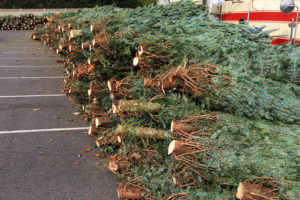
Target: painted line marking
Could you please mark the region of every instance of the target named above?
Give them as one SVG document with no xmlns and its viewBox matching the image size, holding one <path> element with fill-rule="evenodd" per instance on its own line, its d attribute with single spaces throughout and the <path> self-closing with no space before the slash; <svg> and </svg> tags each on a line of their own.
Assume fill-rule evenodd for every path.
<svg viewBox="0 0 300 200">
<path fill-rule="evenodd" d="M 5 80 L 10 79 L 61 79 L 66 77 L 62 76 L 59 76 L 57 77 L 0 77 L 0 81 L 2 78 L 2 80 L 5 79 Z"/>
<path fill-rule="evenodd" d="M 27 39 L 21 40 L 20 40 L 9 39 L 4 41 L 7 41 L 12 42 L 10 41 L 15 42 L 25 42 L 32 43 L 32 41 Z"/>
<path fill-rule="evenodd" d="M 55 57 L 51 58 L 0 58 L 2 60 L 55 60 L 58 58 L 53 58 Z"/>
<path fill-rule="evenodd" d="M 4 96 L 0 96 L 0 100 L 2 98 L 28 98 L 43 97 L 63 97 L 67 95 L 63 94 L 49 94 L 47 95 L 18 95 Z"/>
<path fill-rule="evenodd" d="M 6 54 L 10 54 L 11 52 L 11 54 L 15 53 L 19 53 L 26 54 L 36 53 L 40 54 L 44 52 L 36 51 L 38 52 L 33 52 L 19 51 L 5 51 L 1 52 L 0 50 L 0 55 L 1 53 Z"/>
<path fill-rule="evenodd" d="M 0 54 L 41 54 L 45 52 L 27 52 L 23 51 L 25 52 L 0 52 Z"/>
<path fill-rule="evenodd" d="M 21 50 L 28 51 L 28 53 L 31 53 L 32 50 L 37 51 L 37 50 L 41 50 L 42 51 L 47 49 L 41 47 L 35 46 L 24 46 L 20 47 L 16 46 L 5 46 L 1 45 L 3 46 L 0 45 L 0 49 L 1 48 L 5 49 L 4 48 L 8 51 L 15 51 L 15 50 L 19 51 Z"/>
<path fill-rule="evenodd" d="M 0 43 L 0 45 L 7 45 L 11 44 L 15 45 L 22 44 L 26 44 L 28 46 L 36 46 L 42 44 L 40 43 L 35 43 L 34 41 L 32 42 L 29 40 L 21 42 L 22 41 L 18 42 L 20 41 L 16 41 L 9 39 L 5 38 L 3 42 Z"/>
<path fill-rule="evenodd" d="M 33 50 L 37 51 L 38 50 L 45 50 L 47 49 L 43 47 L 45 46 L 40 47 L 36 46 L 31 47 L 29 46 L 22 47 L 14 46 L 10 46 L 6 45 L 5 47 L 2 46 L 3 49 L 4 47 L 7 51 L 12 51 L 16 49 L 19 50 L 26 50 L 31 52 Z M 1 44 L 0 46 L 1 48 Z"/>
<path fill-rule="evenodd" d="M 4 45 L 2 46 L 7 45 L 12 45 L 10 44 L 15 45 L 17 45 L 24 44 L 28 46 L 36 46 L 41 44 L 39 43 L 33 43 L 29 41 L 21 42 L 16 41 L 12 40 L 5 40 L 5 42 L 1 42 L 0 45 Z"/>
<path fill-rule="evenodd" d="M 18 46 L 13 46 L 7 45 L 3 46 L 2 44 L 2 48 L 4 48 L 9 51 L 16 49 L 21 50 L 26 50 L 30 51 L 34 49 L 35 50 L 42 50 L 45 49 L 43 50 L 47 49 L 43 47 L 45 46 L 23 46 L 22 47 Z M 1 44 L 0 46 L 1 48 Z"/>
<path fill-rule="evenodd" d="M 21 66 L 0 66 L 0 68 L 59 68 L 59 66 L 23 66 L 19 65 Z"/>
<path fill-rule="evenodd" d="M 7 39 L 6 37 L 5 41 L 1 42 L 0 45 L 2 44 L 3 45 L 13 44 L 15 45 L 22 44 L 26 44 L 30 46 L 35 46 L 41 44 L 39 43 L 35 43 L 34 41 L 26 40 L 22 40 L 22 41 Z"/>
<path fill-rule="evenodd" d="M 0 134 L 5 134 L 22 133 L 31 133 L 46 132 L 50 132 L 67 131 L 83 130 L 87 130 L 90 128 L 88 127 L 75 127 L 73 128 L 59 128 L 45 129 L 41 129 L 25 130 L 20 130 L 4 131 L 0 131 Z"/>
</svg>

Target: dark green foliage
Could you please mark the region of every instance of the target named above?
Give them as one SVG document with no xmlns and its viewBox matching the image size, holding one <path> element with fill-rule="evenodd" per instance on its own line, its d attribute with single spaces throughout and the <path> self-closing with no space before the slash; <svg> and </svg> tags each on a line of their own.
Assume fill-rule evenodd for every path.
<svg viewBox="0 0 300 200">
<path fill-rule="evenodd" d="M 127 1 L 121 0 L 46 0 L 43 1 L 39 0 L 8 0 L 4 5 L 5 8 L 89 8 L 97 6 L 109 5 L 113 4 L 120 7 L 127 8 L 135 8 L 141 6 L 147 5 L 151 3 L 156 3 L 156 1 L 154 0 L 125 0 Z"/>
<path fill-rule="evenodd" d="M 71 52 L 64 48 L 60 53 L 68 76 L 65 85 L 65 91 L 74 101 L 79 110 L 83 111 L 89 121 L 98 146 L 105 152 L 116 153 L 112 158 L 116 160 L 119 167 L 116 171 L 118 181 L 139 188 L 145 198 L 160 199 L 233 199 L 239 183 L 261 177 L 273 177 L 280 185 L 279 199 L 299 199 L 299 123 L 300 115 L 299 98 L 300 92 L 298 67 L 299 63 L 298 53 L 299 45 L 272 46 L 268 42 L 272 39 L 267 32 L 261 30 L 254 32 L 247 25 L 237 25 L 221 22 L 208 15 L 204 7 L 190 2 L 180 2 L 164 6 L 150 6 L 134 9 L 123 9 L 112 6 L 98 7 L 91 11 L 81 11 L 56 16 L 50 25 L 42 27 L 35 34 L 42 35 L 42 41 L 56 49 L 69 36 L 71 30 L 58 31 L 58 25 L 66 27 L 70 23 L 74 29 L 83 30 L 83 35 L 66 41 L 69 45 L 92 44 L 93 38 L 102 39 L 97 47 Z M 112 108 L 118 108 L 119 100 L 136 100 L 161 104 L 162 108 L 154 112 L 117 112 Z M 193 146 L 192 151 L 182 157 L 168 155 L 168 145 L 173 140 L 179 140 Z M 166 135 L 155 140 L 149 138 L 137 137 L 134 131 L 135 127 L 153 128 Z M 192 131 L 169 131 L 173 120 L 190 125 Z M 116 133 L 117 124 L 125 124 L 132 128 L 131 136 L 123 136 Z M 175 86 L 164 89 L 163 78 L 174 78 Z M 144 78 L 150 78 L 155 80 L 149 88 L 144 87 Z M 96 32 L 90 32 L 90 24 L 101 26 Z M 173 176 L 179 178 L 179 185 L 173 186 Z M 137 65 L 133 66 L 135 56 L 139 61 Z M 88 90 L 93 93 L 89 97 Z M 93 64 L 87 64 L 88 59 Z M 111 88 L 107 86 L 108 80 Z"/>
</svg>

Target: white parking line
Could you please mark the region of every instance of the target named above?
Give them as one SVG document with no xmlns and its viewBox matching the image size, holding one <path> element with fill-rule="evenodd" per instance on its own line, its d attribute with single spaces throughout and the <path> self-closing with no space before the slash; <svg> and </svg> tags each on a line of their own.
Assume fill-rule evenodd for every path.
<svg viewBox="0 0 300 200">
<path fill-rule="evenodd" d="M 17 46 L 21 47 L 19 46 L 24 47 L 40 47 L 40 44 L 36 44 L 28 43 L 29 42 L 25 43 L 24 42 L 16 43 L 12 42 L 9 42 L 5 43 L 0 43 L 0 46 L 11 47 L 19 47 Z"/>
<path fill-rule="evenodd" d="M 25 130 L 20 130 L 4 131 L 0 131 L 0 134 L 5 134 L 22 133 L 30 133 L 47 132 L 51 132 L 68 131 L 84 130 L 88 130 L 90 128 L 88 127 L 75 127 L 73 128 L 59 128 L 45 129 L 41 129 Z"/>
<path fill-rule="evenodd" d="M 0 45 L 1 50 L 4 52 L 27 52 L 27 54 L 30 54 L 35 52 L 38 53 L 38 49 L 39 50 L 43 51 L 44 50 L 40 48 L 36 48 L 39 46 L 27 46 L 21 45 L 22 47 L 15 46 L 9 45 L 5 46 L 5 47 Z M 40 51 L 39 53 L 41 53 Z M 34 51 L 31 51 L 32 50 Z"/>
<path fill-rule="evenodd" d="M 0 77 L 0 81 L 2 79 L 59 79 L 66 78 L 62 76 L 58 76 L 56 77 Z"/>
<path fill-rule="evenodd" d="M 5 49 L 4 48 L 8 51 L 13 51 L 17 50 L 18 51 L 22 50 L 30 52 L 31 52 L 33 49 L 35 53 L 37 51 L 39 50 L 43 51 L 47 49 L 39 47 L 26 47 L 28 46 L 24 47 L 26 46 L 21 47 L 17 46 L 9 46 L 1 47 L 1 44 L 0 47 L 1 48 Z"/>
<path fill-rule="evenodd" d="M 46 95 L 18 95 L 4 96 L 0 96 L 0 100 L 2 98 L 28 98 L 43 97 L 62 97 L 67 95 L 63 94 L 48 94 Z"/>
<path fill-rule="evenodd" d="M 44 54 L 44 52 L 0 52 L 0 54 Z"/>
<path fill-rule="evenodd" d="M 0 68 L 57 68 L 60 66 L 54 66 L 56 65 L 50 66 L 45 65 L 47 66 L 23 66 L 17 65 L 15 66 L 0 66 Z"/>
<path fill-rule="evenodd" d="M 52 58 L 0 58 L 0 60 L 54 60 L 58 59 L 54 57 Z"/>
</svg>

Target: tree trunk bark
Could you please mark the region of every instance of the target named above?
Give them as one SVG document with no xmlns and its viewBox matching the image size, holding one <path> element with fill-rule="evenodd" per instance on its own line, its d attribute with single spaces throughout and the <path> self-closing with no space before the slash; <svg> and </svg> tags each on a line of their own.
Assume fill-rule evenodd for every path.
<svg viewBox="0 0 300 200">
<path fill-rule="evenodd" d="M 164 139 L 164 141 L 167 137 L 166 131 L 162 130 L 158 130 L 153 128 L 143 127 L 132 127 L 132 126 L 128 124 L 124 124 L 122 125 L 118 125 L 116 130 L 116 134 L 122 136 L 128 137 L 129 136 L 135 136 L 141 138 L 160 139 Z"/>
<path fill-rule="evenodd" d="M 271 188 L 268 188 L 257 184 L 253 184 L 246 182 L 241 182 L 238 187 L 236 195 L 236 198 L 242 200 L 271 200 L 275 199 L 277 195 L 273 193 Z"/>
<path fill-rule="evenodd" d="M 144 102 L 137 100 L 120 100 L 117 105 L 113 106 L 113 109 L 117 109 L 118 110 L 114 110 L 116 114 L 117 111 L 124 112 L 137 112 L 142 113 L 140 112 L 154 113 L 159 111 L 164 107 L 158 103 Z"/>
</svg>

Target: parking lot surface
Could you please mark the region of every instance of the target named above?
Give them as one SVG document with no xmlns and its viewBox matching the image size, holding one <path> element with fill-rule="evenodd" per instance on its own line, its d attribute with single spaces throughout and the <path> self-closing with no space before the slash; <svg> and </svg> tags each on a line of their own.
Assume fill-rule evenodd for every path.
<svg viewBox="0 0 300 200">
<path fill-rule="evenodd" d="M 0 200 L 107 200 L 118 199 L 116 193 L 116 186 L 113 174 L 107 168 L 107 160 L 92 156 L 100 150 L 94 147 L 94 142 L 86 134 L 88 125 L 78 116 L 73 114 L 76 110 L 68 99 L 61 91 L 64 75 L 61 68 L 56 63 L 56 55 L 38 41 L 29 40 L 30 31 L 0 31 L 0 160 Z M 90 152 L 84 151 L 90 147 Z"/>
</svg>

